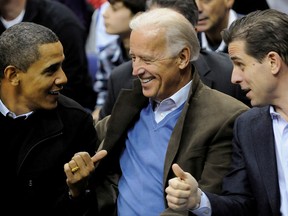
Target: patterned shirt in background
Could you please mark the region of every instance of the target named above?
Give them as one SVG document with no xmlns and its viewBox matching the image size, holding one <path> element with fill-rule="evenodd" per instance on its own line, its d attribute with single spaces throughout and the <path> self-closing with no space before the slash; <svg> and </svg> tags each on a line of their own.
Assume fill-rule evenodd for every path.
<svg viewBox="0 0 288 216">
<path fill-rule="evenodd" d="M 110 75 L 113 69 L 117 66 L 125 62 L 130 60 L 130 58 L 125 54 L 125 50 L 122 44 L 119 39 L 112 42 L 103 48 L 102 48 L 98 54 L 97 63 L 98 69 L 95 75 L 95 82 L 93 87 L 95 92 L 97 93 L 97 98 L 96 107 L 102 107 L 108 94 L 107 83 Z"/>
</svg>

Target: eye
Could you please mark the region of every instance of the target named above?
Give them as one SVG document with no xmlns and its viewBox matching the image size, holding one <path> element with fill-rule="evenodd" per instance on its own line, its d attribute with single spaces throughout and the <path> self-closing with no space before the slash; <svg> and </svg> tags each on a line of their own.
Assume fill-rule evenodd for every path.
<svg viewBox="0 0 288 216">
<path fill-rule="evenodd" d="M 134 62 L 136 61 L 136 57 L 134 56 L 130 56 L 130 57 L 133 63 Z"/>
<path fill-rule="evenodd" d="M 153 63 L 153 60 L 149 59 L 142 59 L 145 64 L 149 65 Z"/>
<path fill-rule="evenodd" d="M 61 68 L 61 64 L 55 64 L 53 65 L 52 65 L 44 70 L 43 73 L 48 76 L 52 76 L 54 74 Z"/>
<path fill-rule="evenodd" d="M 245 65 L 239 62 L 234 62 L 234 66 L 238 68 L 242 71 L 244 71 L 245 67 Z"/>
</svg>

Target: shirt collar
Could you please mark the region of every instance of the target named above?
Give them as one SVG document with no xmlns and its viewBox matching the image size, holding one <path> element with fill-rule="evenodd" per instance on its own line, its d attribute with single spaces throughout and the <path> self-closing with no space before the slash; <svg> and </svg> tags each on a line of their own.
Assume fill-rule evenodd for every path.
<svg viewBox="0 0 288 216">
<path fill-rule="evenodd" d="M 161 107 L 165 106 L 166 107 L 165 110 L 168 109 L 175 109 L 182 105 L 187 99 L 188 97 L 190 88 L 192 84 L 192 80 L 188 83 L 178 91 L 171 96 L 172 97 L 167 98 L 160 102 L 158 101 L 153 100 L 153 102 L 150 98 L 150 102 L 152 102 L 154 109 L 154 111 L 160 107 L 161 105 Z"/>
<path fill-rule="evenodd" d="M 17 116 L 15 113 L 10 111 L 3 103 L 1 99 L 0 100 L 0 112 L 5 116 L 10 115 L 8 116 L 14 119 L 16 118 L 25 116 L 26 117 L 25 119 L 33 113 L 33 111 L 23 114 Z"/>
<path fill-rule="evenodd" d="M 201 44 L 202 48 L 207 50 L 209 51 L 213 51 L 210 47 L 207 39 L 206 36 L 205 32 L 201 32 L 200 37 L 201 35 Z M 228 26 L 226 27 L 229 27 L 232 23 L 234 21 L 237 19 L 238 19 L 237 14 L 234 10 L 230 9 L 228 22 Z M 222 39 L 221 43 L 217 49 L 215 50 L 216 52 L 223 51 L 225 50 L 226 46 L 225 42 Z"/>
<path fill-rule="evenodd" d="M 7 21 L 8 20 L 6 20 L 2 17 L 0 17 L 1 20 L 6 29 L 12 26 L 21 22 L 22 22 L 23 19 L 25 14 L 25 10 L 22 10 L 21 12 L 15 19 Z"/>
</svg>

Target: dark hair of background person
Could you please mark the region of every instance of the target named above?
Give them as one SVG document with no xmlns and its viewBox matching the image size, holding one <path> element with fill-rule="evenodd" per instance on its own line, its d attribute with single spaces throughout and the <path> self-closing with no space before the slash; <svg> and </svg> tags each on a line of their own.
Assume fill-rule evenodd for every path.
<svg viewBox="0 0 288 216">
<path fill-rule="evenodd" d="M 268 4 L 267 4 L 266 0 L 235 0 L 233 7 L 234 10 L 238 13 L 243 14 L 247 14 L 256 10 L 264 10 L 269 8 Z"/>
<path fill-rule="evenodd" d="M 165 8 L 170 8 L 175 10 L 179 12 L 186 17 L 186 20 L 187 18 L 194 27 L 197 23 L 198 19 L 198 8 L 196 3 L 195 0 L 155 0 L 151 0 L 148 6 L 158 5 L 161 7 Z"/>
<path fill-rule="evenodd" d="M 123 2 L 124 6 L 130 9 L 134 15 L 140 11 L 145 11 L 146 8 L 143 6 L 146 4 L 142 4 L 146 2 L 146 0 L 108 0 L 110 4 L 113 4 L 117 2 Z"/>
</svg>

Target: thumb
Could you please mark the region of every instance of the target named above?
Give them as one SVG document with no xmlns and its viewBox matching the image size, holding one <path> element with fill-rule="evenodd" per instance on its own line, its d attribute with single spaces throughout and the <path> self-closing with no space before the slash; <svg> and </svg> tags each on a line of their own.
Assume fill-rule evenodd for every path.
<svg viewBox="0 0 288 216">
<path fill-rule="evenodd" d="M 102 159 L 103 158 L 107 155 L 107 151 L 105 150 L 101 150 L 97 152 L 96 153 L 92 158 L 92 161 L 95 163 Z"/>
<path fill-rule="evenodd" d="M 185 173 L 178 164 L 174 164 L 172 165 L 172 169 L 174 173 L 174 174 L 182 180 L 185 180 L 186 179 L 186 175 Z"/>
</svg>

